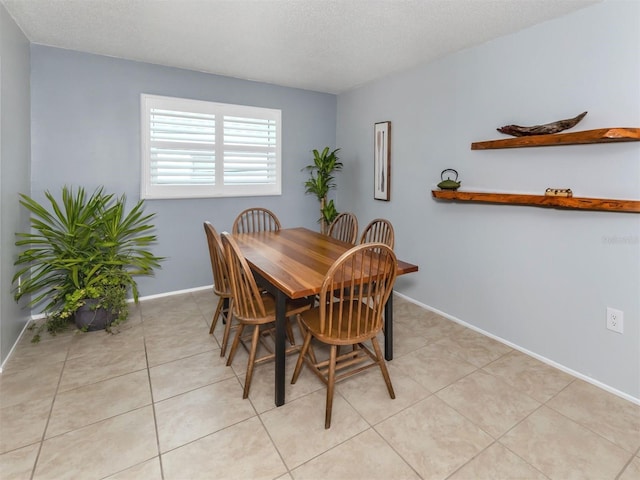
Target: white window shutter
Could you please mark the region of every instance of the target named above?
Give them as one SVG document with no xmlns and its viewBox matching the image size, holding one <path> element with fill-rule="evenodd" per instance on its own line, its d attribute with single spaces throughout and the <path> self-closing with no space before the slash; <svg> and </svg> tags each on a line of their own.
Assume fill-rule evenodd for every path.
<svg viewBox="0 0 640 480">
<path fill-rule="evenodd" d="M 143 198 L 176 198 L 265 195 L 279 195 L 281 191 L 281 162 L 280 158 L 281 114 L 278 110 L 147 95 L 141 95 L 142 123 L 142 180 L 141 189 Z"/>
</svg>

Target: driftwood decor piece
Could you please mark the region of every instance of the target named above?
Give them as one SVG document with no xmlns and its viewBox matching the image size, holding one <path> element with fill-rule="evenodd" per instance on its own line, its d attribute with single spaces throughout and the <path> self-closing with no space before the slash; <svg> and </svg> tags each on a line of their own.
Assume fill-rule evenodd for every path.
<svg viewBox="0 0 640 480">
<path fill-rule="evenodd" d="M 587 113 L 586 111 L 572 118 L 560 120 L 546 124 L 531 126 L 507 125 L 496 129 L 502 133 L 518 137 L 523 136 L 552 134 L 560 132 L 573 127 L 582 120 Z"/>
</svg>

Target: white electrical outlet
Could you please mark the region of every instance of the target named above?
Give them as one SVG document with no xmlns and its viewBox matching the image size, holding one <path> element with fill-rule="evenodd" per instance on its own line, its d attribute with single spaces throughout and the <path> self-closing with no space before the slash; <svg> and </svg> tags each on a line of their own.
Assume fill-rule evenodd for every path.
<svg viewBox="0 0 640 480">
<path fill-rule="evenodd" d="M 606 323 L 607 329 L 620 333 L 623 333 L 623 311 L 613 308 L 607 307 L 607 312 Z"/>
</svg>

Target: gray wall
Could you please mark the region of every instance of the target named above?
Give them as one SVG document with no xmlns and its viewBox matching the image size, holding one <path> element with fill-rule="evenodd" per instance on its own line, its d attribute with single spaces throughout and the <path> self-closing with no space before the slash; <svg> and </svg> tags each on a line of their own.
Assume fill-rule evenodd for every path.
<svg viewBox="0 0 640 480">
<path fill-rule="evenodd" d="M 417 301 L 633 397 L 640 398 L 640 215 L 608 212 L 566 211 L 520 206 L 435 202 L 430 196 L 444 168 L 458 169 L 464 190 L 541 193 L 548 187 L 571 188 L 576 196 L 640 199 L 640 143 L 628 143 L 479 151 L 470 151 L 471 142 L 503 137 L 494 128 L 507 124 L 532 125 L 574 116 L 587 109 L 589 113 L 574 130 L 622 126 L 640 127 L 640 3 L 612 0 L 367 85 L 338 96 L 337 143 L 345 163 L 338 203 L 351 205 L 363 223 L 376 216 L 390 217 L 395 227 L 399 257 L 419 264 L 421 272 L 399 279 L 400 289 Z M 372 170 L 374 122 L 392 121 L 391 203 L 373 200 Z M 605 330 L 605 313 L 607 305 L 624 311 L 624 335 Z"/>
<path fill-rule="evenodd" d="M 18 192 L 29 193 L 30 159 L 30 106 L 29 65 L 30 59 L 29 42 L 0 3 L 0 250 L 1 254 L 0 259 L 0 363 L 4 362 L 19 334 L 26 324 L 30 312 L 12 300 L 11 281 L 14 269 L 13 264 L 17 255 L 14 233 L 28 228 L 28 215 L 18 209 Z"/>
<path fill-rule="evenodd" d="M 153 278 L 140 278 L 139 283 L 141 296 L 187 289 L 212 284 L 211 274 L 202 222 L 209 219 L 219 231 L 229 230 L 237 213 L 250 206 L 261 205 L 274 210 L 285 227 L 301 225 L 316 229 L 318 203 L 314 197 L 305 195 L 303 184 L 307 174 L 300 169 L 313 162 L 312 149 L 335 145 L 336 96 L 282 87 L 183 70 L 34 45 L 31 52 L 32 68 L 32 193 L 41 200 L 43 191 L 59 192 L 61 185 L 83 185 L 90 190 L 103 184 L 109 192 L 125 193 L 132 202 L 140 198 L 140 94 L 145 93 L 281 109 L 283 128 L 282 162 L 283 168 L 282 195 L 269 197 L 227 198 L 188 200 L 152 200 L 146 202 L 146 210 L 157 214 L 155 221 L 159 242 L 154 253 L 168 258 Z"/>
</svg>

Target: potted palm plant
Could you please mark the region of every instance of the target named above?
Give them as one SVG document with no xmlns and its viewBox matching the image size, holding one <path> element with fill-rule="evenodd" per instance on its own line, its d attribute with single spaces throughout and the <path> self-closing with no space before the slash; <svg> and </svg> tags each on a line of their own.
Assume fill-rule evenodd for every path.
<svg viewBox="0 0 640 480">
<path fill-rule="evenodd" d="M 314 163 L 303 168 L 310 172 L 310 177 L 305 183 L 305 193 L 316 195 L 320 203 L 320 211 L 321 215 L 318 221 L 321 225 L 321 232 L 326 233 L 327 228 L 339 213 L 336 208 L 333 200 L 328 200 L 328 192 L 335 187 L 333 172 L 340 171 L 343 165 L 339 160 L 337 153 L 340 149 L 330 151 L 329 147 L 325 147 L 320 153 L 318 150 L 313 149 L 314 159 Z"/>
<path fill-rule="evenodd" d="M 44 192 L 49 204 L 48 208 L 26 195 L 20 194 L 20 203 L 31 213 L 31 232 L 18 234 L 16 245 L 24 247 L 15 263 L 18 268 L 13 278 L 14 298 L 18 301 L 23 297 L 30 297 L 29 306 L 42 305 L 46 318 L 33 337 L 38 342 L 43 327 L 53 334 L 67 327 L 72 317 L 82 330 L 108 329 L 112 325 L 125 321 L 128 315 L 127 298 L 130 291 L 134 301 L 138 302 L 137 275 L 151 275 L 162 259 L 152 254 L 149 247 L 157 238 L 149 231 L 155 227 L 149 222 L 156 214 L 145 214 L 143 200 L 139 201 L 129 212 L 125 213 L 126 196 L 107 195 L 101 187 L 89 196 L 82 187 L 75 190 L 66 186 L 62 190 L 61 203 L 49 192 Z"/>
</svg>

